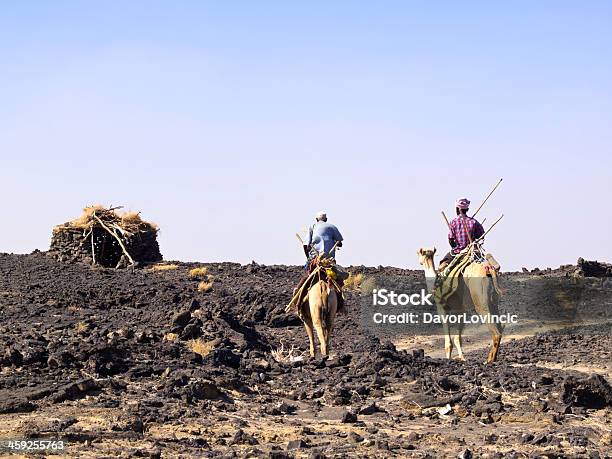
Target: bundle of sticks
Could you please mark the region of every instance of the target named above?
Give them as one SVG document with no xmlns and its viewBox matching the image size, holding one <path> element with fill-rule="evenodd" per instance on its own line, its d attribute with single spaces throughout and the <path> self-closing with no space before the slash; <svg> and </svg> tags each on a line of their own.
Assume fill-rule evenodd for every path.
<svg viewBox="0 0 612 459">
<path fill-rule="evenodd" d="M 483 235 L 478 238 L 478 240 L 473 241 L 469 231 L 466 230 L 470 244 L 484 239 L 484 238 L 493 228 L 504 216 L 503 213 L 489 228 Z M 484 205 L 499 186 L 503 180 L 501 177 L 490 193 L 485 197 L 483 202 L 474 213 L 471 217 L 475 217 Z M 441 213 L 447 226 L 450 230 L 451 228 L 449 220 L 443 210 Z M 484 223 L 486 219 L 481 222 Z M 466 224 L 462 221 L 463 225 Z"/>
</svg>

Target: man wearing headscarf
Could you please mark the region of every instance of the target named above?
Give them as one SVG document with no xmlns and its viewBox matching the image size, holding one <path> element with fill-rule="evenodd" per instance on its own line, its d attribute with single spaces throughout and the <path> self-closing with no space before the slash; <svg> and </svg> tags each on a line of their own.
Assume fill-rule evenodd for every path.
<svg viewBox="0 0 612 459">
<path fill-rule="evenodd" d="M 471 241 L 473 241 L 484 235 L 484 229 L 480 223 L 475 219 L 467 215 L 470 205 L 470 201 L 466 198 L 459 198 L 455 204 L 457 217 L 450 221 L 448 238 L 451 249 L 440 262 L 439 270 L 442 270 L 451 262 L 453 258 L 469 245 Z"/>
</svg>

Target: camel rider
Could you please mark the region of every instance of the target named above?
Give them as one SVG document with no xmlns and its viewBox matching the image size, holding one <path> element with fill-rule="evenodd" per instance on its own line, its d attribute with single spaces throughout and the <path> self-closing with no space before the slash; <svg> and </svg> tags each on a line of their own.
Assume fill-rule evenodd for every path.
<svg viewBox="0 0 612 459">
<path fill-rule="evenodd" d="M 465 198 L 459 198 L 455 204 L 457 217 L 450 222 L 448 238 L 452 250 L 444 256 L 440 263 L 440 270 L 444 269 L 453 259 L 457 255 L 473 241 L 484 235 L 484 229 L 480 223 L 474 218 L 467 216 L 470 204 L 469 200 Z"/>
<path fill-rule="evenodd" d="M 304 252 L 307 258 L 305 268 L 306 272 L 299 281 L 293 292 L 294 296 L 306 281 L 312 271 L 317 266 L 313 261 L 319 256 L 335 259 L 335 249 L 342 246 L 343 238 L 336 226 L 327 222 L 327 216 L 325 212 L 321 211 L 316 214 L 316 221 L 309 230 L 307 238 L 303 245 Z M 338 294 L 338 312 L 344 311 L 344 301 L 342 293 Z M 343 279 L 337 279 L 335 284 L 342 288 L 343 283 Z M 298 300 L 297 304 L 300 304 L 300 300 Z"/>
<path fill-rule="evenodd" d="M 343 238 L 336 226 L 327 222 L 327 216 L 325 212 L 321 211 L 316 214 L 316 221 L 309 230 L 308 237 L 303 246 L 305 254 L 307 258 L 307 268 L 309 263 L 319 255 L 328 258 L 335 258 L 335 247 L 342 247 Z"/>
</svg>

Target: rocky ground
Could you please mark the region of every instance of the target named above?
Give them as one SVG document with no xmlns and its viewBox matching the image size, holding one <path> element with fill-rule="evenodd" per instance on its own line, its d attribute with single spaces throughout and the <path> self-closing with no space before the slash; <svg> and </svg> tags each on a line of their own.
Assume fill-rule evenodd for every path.
<svg viewBox="0 0 612 459">
<path fill-rule="evenodd" d="M 288 359 L 306 354 L 307 339 L 299 320 L 283 311 L 301 271 L 298 267 L 231 264 L 177 264 L 165 270 L 146 268 L 118 270 L 59 263 L 40 253 L 28 255 L 0 254 L 0 307 L 4 319 L 0 326 L 0 438 L 60 438 L 68 445 L 63 454 L 73 457 L 421 457 L 612 457 L 611 335 L 607 327 L 578 325 L 568 333 L 550 332 L 503 342 L 498 363 L 482 365 L 487 348 L 475 346 L 464 362 L 442 360 L 429 350 L 439 345 L 440 337 L 413 338 L 402 350 L 363 327 L 357 293 L 348 294 L 349 314 L 338 317 L 331 359 Z M 523 285 L 532 278 L 552 278 L 575 286 L 572 268 L 561 272 L 516 273 L 507 278 Z M 385 268 L 350 268 L 367 276 L 396 275 L 422 283 L 423 272 Z M 610 298 L 597 286 L 603 315 L 610 307 Z M 207 267 L 207 274 L 193 279 L 188 273 L 194 267 Z"/>
</svg>

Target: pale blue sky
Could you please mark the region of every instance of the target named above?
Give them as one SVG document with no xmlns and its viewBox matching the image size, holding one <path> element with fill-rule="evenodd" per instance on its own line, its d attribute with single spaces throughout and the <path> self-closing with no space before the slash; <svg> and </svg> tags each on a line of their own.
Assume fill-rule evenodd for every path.
<svg viewBox="0 0 612 459">
<path fill-rule="evenodd" d="M 4 3 L 0 11 L 0 152 L 2 159 L 3 230 L 0 236 L 0 252 L 23 252 L 47 248 L 52 226 L 76 216 L 85 204 L 122 204 L 159 224 L 162 253 L 168 259 L 301 264 L 303 256 L 294 234 L 312 222 L 314 213 L 323 208 L 347 239 L 339 258 L 341 263 L 417 267 L 415 251 L 421 245 L 446 250 L 446 232 L 439 210 L 452 212 L 454 198 L 465 195 L 478 204 L 500 176 L 505 181 L 481 214 L 490 223 L 502 212 L 507 216 L 492 232 L 487 245 L 506 269 L 573 263 L 579 257 L 612 261 L 610 201 L 612 155 L 612 3 L 603 1 L 473 2 L 33 2 Z"/>
</svg>

